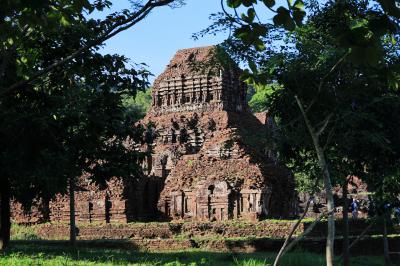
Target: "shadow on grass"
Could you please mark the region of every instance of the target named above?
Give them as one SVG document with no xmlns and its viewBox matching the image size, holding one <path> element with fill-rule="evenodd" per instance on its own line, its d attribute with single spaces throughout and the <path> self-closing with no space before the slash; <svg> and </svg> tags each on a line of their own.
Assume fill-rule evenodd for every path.
<svg viewBox="0 0 400 266">
<path fill-rule="evenodd" d="M 81 240 L 77 242 L 77 246 L 73 247 L 69 245 L 68 241 L 44 240 L 30 241 L 16 240 L 11 242 L 11 247 L 2 255 L 10 257 L 14 256 L 36 258 L 39 256 L 41 260 L 49 260 L 61 257 L 66 258 L 70 261 L 82 261 L 120 265 L 134 264 L 153 265 L 185 265 L 189 264 L 198 265 L 234 265 L 248 258 L 256 259 L 260 263 L 254 265 L 264 265 L 265 255 L 272 259 L 273 255 L 272 253 L 256 256 L 247 254 L 226 253 L 191 250 L 168 252 L 151 252 L 132 250 L 136 248 L 133 243 L 127 240 L 97 240 L 89 241 Z"/>
<path fill-rule="evenodd" d="M 110 240 L 78 241 L 76 248 L 69 246 L 67 241 L 50 241 L 40 240 L 38 241 L 12 241 L 11 246 L 0 258 L 0 265 L 7 265 L 7 258 L 13 258 L 15 265 L 23 265 L 18 263 L 19 258 L 22 262 L 25 258 L 30 260 L 29 265 L 85 265 L 91 263 L 91 265 L 166 265 L 170 266 L 199 265 L 227 265 L 252 266 L 271 265 L 276 253 L 266 252 L 243 253 L 225 252 L 215 252 L 196 249 L 180 251 L 162 252 L 149 252 L 133 250 L 134 246 L 129 240 Z M 325 265 L 324 256 L 300 251 L 296 251 L 283 257 L 282 265 L 286 266 Z M 352 265 L 363 265 L 367 266 L 378 265 L 382 265 L 382 258 L 372 257 L 357 257 L 352 259 Z M 56 263 L 57 259 L 70 262 L 69 264 L 61 263 Z"/>
</svg>

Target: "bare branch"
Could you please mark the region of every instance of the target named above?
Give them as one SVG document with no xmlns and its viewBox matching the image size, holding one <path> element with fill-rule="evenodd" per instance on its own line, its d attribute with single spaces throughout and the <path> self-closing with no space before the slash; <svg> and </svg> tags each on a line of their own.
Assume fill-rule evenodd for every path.
<svg viewBox="0 0 400 266">
<path fill-rule="evenodd" d="M 233 25 L 233 23 L 236 23 L 242 25 L 244 25 L 241 21 L 236 11 L 236 9 L 234 9 L 235 13 L 238 18 L 239 19 L 236 19 L 230 14 L 226 11 L 224 4 L 224 0 L 221 0 L 220 3 L 223 13 L 226 15 Z"/>
<path fill-rule="evenodd" d="M 289 251 L 302 239 L 313 230 L 316 225 L 324 218 L 330 215 L 335 211 L 333 210 L 331 210 L 331 211 L 323 213 L 299 236 L 290 243 L 290 245 L 288 245 L 285 251 L 285 253 Z"/>
<path fill-rule="evenodd" d="M 303 105 L 301 101 L 297 95 L 294 96 L 300 110 L 306 125 L 314 142 L 318 143 L 319 139 L 317 133 L 316 135 L 315 130 L 307 116 L 306 112 Z"/>
<path fill-rule="evenodd" d="M 362 240 L 366 233 L 370 230 L 372 226 L 376 223 L 378 216 L 375 216 L 372 220 L 371 222 L 362 232 L 349 246 L 348 248 L 349 250 L 356 244 L 361 240 Z M 337 262 L 339 263 L 343 258 L 343 254 L 338 258 Z"/>
<path fill-rule="evenodd" d="M 336 63 L 324 77 L 322 78 L 318 88 L 318 92 L 320 92 L 322 88 L 322 86 L 325 81 L 337 68 L 345 59 L 348 56 L 349 52 L 346 52 Z"/>
<path fill-rule="evenodd" d="M 332 112 L 331 114 L 330 114 L 326 117 L 322 123 L 322 125 L 320 129 L 318 130 L 316 134 L 318 135 L 316 136 L 320 136 L 326 128 L 327 127 L 329 123 L 331 118 L 332 118 L 333 114 Z"/>
<path fill-rule="evenodd" d="M 234 11 L 236 18 L 239 20 L 237 21 L 241 21 L 240 15 L 239 17 L 236 7 L 235 9 L 234 7 Z"/>
<path fill-rule="evenodd" d="M 318 183 L 319 179 L 317 178 L 316 177 L 315 183 L 312 190 L 311 195 L 307 202 L 305 209 L 302 215 L 294 225 L 291 230 L 289 234 L 286 238 L 284 243 L 281 248 L 278 254 L 275 259 L 274 264 L 274 266 L 277 266 L 281 257 L 286 253 L 286 248 L 292 238 L 292 237 L 294 233 L 297 229 L 301 222 L 305 217 L 308 212 L 310 205 L 315 193 L 316 193 L 318 187 Z"/>
<path fill-rule="evenodd" d="M 285 250 L 291 239 L 293 235 L 297 229 L 301 222 L 305 217 L 307 213 L 311 203 L 312 199 L 312 197 L 310 197 L 309 200 L 308 200 L 303 214 L 297 221 L 293 226 L 289 234 L 286 238 L 284 243 L 281 248 L 275 260 L 273 265 L 276 266 L 278 265 L 280 259 L 283 255 L 285 252 Z"/>
<path fill-rule="evenodd" d="M 325 151 L 331 140 L 333 136 L 336 124 L 336 122 L 329 132 L 324 146 L 323 145 L 323 150 Z"/>
<path fill-rule="evenodd" d="M 377 221 L 377 217 L 375 217 L 371 222 L 363 231 L 349 246 L 349 249 L 351 249 L 354 245 L 360 241 L 369 230 L 376 222 Z"/>
</svg>

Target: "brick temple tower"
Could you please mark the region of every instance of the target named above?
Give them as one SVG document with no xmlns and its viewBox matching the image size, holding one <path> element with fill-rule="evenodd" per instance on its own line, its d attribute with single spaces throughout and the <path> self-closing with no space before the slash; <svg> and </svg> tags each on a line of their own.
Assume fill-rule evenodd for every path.
<svg viewBox="0 0 400 266">
<path fill-rule="evenodd" d="M 288 170 L 277 165 L 273 157 L 272 146 L 266 139 L 267 133 L 272 125 L 265 114 L 253 115 L 249 110 L 246 100 L 246 85 L 239 79 L 241 71 L 223 50 L 215 46 L 178 50 L 165 70 L 155 81 L 152 93 L 153 99 L 150 111 L 142 122 L 144 124 L 151 122 L 155 125 L 156 139 L 151 148 L 153 154 L 144 165 L 148 175 L 164 184 L 157 203 L 158 214 L 166 218 L 179 219 L 211 220 L 248 219 L 253 220 L 261 217 L 273 216 L 288 217 L 294 215 L 296 206 L 293 177 Z"/>
</svg>

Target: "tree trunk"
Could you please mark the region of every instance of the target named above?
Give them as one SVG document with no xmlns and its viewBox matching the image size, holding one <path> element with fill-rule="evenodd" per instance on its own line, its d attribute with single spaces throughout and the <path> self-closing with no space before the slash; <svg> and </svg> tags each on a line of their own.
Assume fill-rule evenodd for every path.
<svg viewBox="0 0 400 266">
<path fill-rule="evenodd" d="M 42 216 L 42 218 L 40 222 L 45 223 L 50 222 L 50 203 L 50 199 L 47 197 L 43 197 L 41 202 L 39 211 L 41 212 Z"/>
<path fill-rule="evenodd" d="M 313 223 L 309 226 L 307 228 L 301 235 L 297 237 L 286 247 L 285 252 L 288 252 L 301 240 L 312 231 L 319 222 L 329 214 L 327 213 L 323 213 L 323 214 L 316 218 Z"/>
<path fill-rule="evenodd" d="M 332 191 L 332 187 L 330 179 L 330 176 L 324 156 L 321 150 L 318 151 L 319 155 L 322 159 L 320 159 L 321 166 L 324 170 L 324 182 L 325 190 L 327 198 L 327 205 L 329 214 L 328 219 L 328 227 L 326 247 L 326 266 L 333 266 L 334 254 L 335 227 L 334 212 L 334 200 Z M 321 154 L 323 155 L 322 158 Z"/>
<path fill-rule="evenodd" d="M 8 245 L 10 240 L 11 220 L 10 205 L 10 186 L 8 181 L 7 179 L 2 182 L 0 190 L 0 250 L 4 250 Z"/>
<path fill-rule="evenodd" d="M 326 266 L 333 266 L 334 254 L 335 225 L 334 214 L 334 201 L 330 174 L 326 160 L 325 154 L 322 147 L 320 143 L 319 136 L 323 131 L 327 125 L 329 121 L 330 115 L 325 120 L 324 125 L 318 131 L 314 128 L 309 120 L 302 104 L 299 98 L 295 96 L 296 101 L 301 112 L 304 120 L 313 142 L 314 148 L 316 152 L 318 158 L 319 166 L 321 170 L 323 177 L 324 183 L 324 187 L 327 199 L 328 215 L 328 227 L 326 247 Z"/>
<path fill-rule="evenodd" d="M 74 178 L 70 178 L 69 183 L 69 189 L 70 209 L 70 244 L 73 246 L 77 245 L 76 244 L 76 231 L 75 212 L 75 203 L 74 194 L 75 184 L 75 180 Z"/>
<path fill-rule="evenodd" d="M 385 265 L 391 265 L 389 251 L 389 245 L 387 235 L 387 225 L 386 214 L 383 215 L 385 215 L 383 219 L 383 239 L 384 255 Z"/>
<path fill-rule="evenodd" d="M 278 266 L 280 259 L 283 255 L 287 246 L 289 243 L 293 235 L 301 223 L 301 222 L 305 217 L 308 211 L 311 201 L 312 197 L 310 197 L 309 200 L 308 200 L 304 211 L 303 214 L 294 225 L 291 230 L 289 234 L 286 238 L 285 241 L 277 255 L 274 262 L 273 266 Z"/>
<path fill-rule="evenodd" d="M 348 181 L 347 176 L 345 182 L 342 187 L 343 207 L 343 227 L 344 225 L 343 232 L 343 266 L 348 266 L 350 265 L 349 258 L 350 260 L 349 243 L 349 232 L 348 211 L 348 197 L 347 199 L 348 191 Z"/>
</svg>

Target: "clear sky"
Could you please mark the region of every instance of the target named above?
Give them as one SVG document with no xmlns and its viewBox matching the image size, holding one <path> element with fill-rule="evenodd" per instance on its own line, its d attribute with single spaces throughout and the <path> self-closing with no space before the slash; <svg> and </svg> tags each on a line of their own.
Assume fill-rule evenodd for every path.
<svg viewBox="0 0 400 266">
<path fill-rule="evenodd" d="M 227 36 L 223 34 L 215 36 L 207 36 L 196 41 L 191 38 L 192 34 L 201 30 L 210 25 L 209 15 L 220 11 L 220 1 L 216 0 L 186 0 L 186 5 L 182 7 L 174 9 L 167 7 L 162 7 L 154 9 L 152 13 L 146 18 L 130 29 L 117 35 L 107 42 L 105 47 L 102 52 L 105 53 L 115 53 L 124 55 L 136 63 L 146 63 L 150 71 L 156 76 L 162 72 L 174 54 L 178 49 L 217 44 L 223 41 Z M 113 4 L 113 11 L 120 10 L 129 7 L 129 0 L 112 0 Z"/>
</svg>

